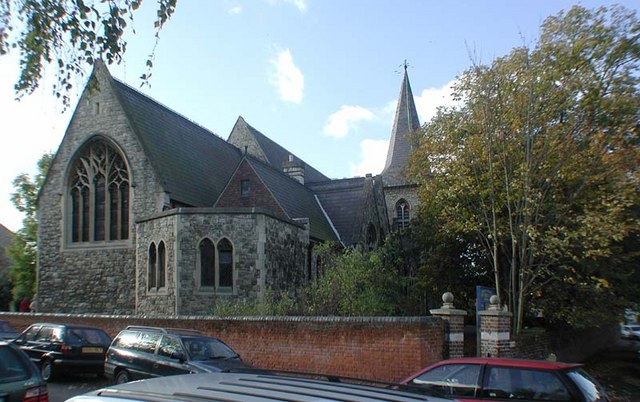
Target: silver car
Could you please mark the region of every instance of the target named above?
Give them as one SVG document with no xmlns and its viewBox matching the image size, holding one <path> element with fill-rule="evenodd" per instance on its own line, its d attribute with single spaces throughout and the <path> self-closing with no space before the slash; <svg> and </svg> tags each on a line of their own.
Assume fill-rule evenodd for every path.
<svg viewBox="0 0 640 402">
<path fill-rule="evenodd" d="M 382 401 L 415 402 L 421 401 L 440 402 L 449 401 L 449 399 L 402 391 L 391 387 L 378 387 L 366 384 L 367 380 L 353 380 L 345 383 L 341 377 L 331 377 L 327 380 L 314 379 L 307 376 L 280 375 L 254 372 L 222 372 L 218 373 L 192 374 L 165 377 L 136 381 L 105 388 L 69 399 L 68 402 L 133 401 L 202 401 L 209 400 L 233 402 L 314 401 L 328 402 L 333 401 Z"/>
</svg>

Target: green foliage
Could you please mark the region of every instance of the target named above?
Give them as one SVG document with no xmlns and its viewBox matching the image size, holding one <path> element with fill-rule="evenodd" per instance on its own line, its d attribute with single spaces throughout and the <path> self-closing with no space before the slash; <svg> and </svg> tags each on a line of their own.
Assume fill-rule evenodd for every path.
<svg viewBox="0 0 640 402">
<path fill-rule="evenodd" d="M 383 265 L 383 260 L 388 258 L 388 253 L 384 248 L 374 252 L 362 252 L 351 249 L 342 249 L 332 242 L 317 246 L 316 250 L 322 261 L 322 273 L 294 298 L 290 294 L 282 292 L 267 291 L 265 301 L 261 302 L 232 300 L 223 298 L 217 298 L 211 314 L 222 317 L 233 316 L 378 316 L 399 315 L 407 312 L 403 309 L 407 304 L 406 280 L 393 265 Z"/>
<path fill-rule="evenodd" d="M 350 249 L 335 252 L 335 246 L 329 243 L 319 247 L 317 251 L 321 258 L 324 273 L 312 283 L 306 291 L 305 310 L 309 315 L 365 316 L 394 315 L 399 314 L 398 302 L 402 291 L 403 279 L 393 267 L 383 264 L 383 259 L 380 251 L 374 252 L 362 252 Z"/>
<path fill-rule="evenodd" d="M 142 0 L 85 1 L 81 0 L 0 0 L 0 55 L 4 55 L 16 47 L 20 53 L 20 77 L 15 86 L 16 93 L 20 96 L 32 93 L 38 86 L 47 65 L 53 65 L 57 70 L 58 81 L 53 87 L 53 94 L 62 99 L 65 106 L 69 104 L 69 92 L 72 87 L 72 78 L 84 75 L 83 66 L 92 65 L 97 58 L 104 58 L 109 64 L 120 63 L 125 52 L 127 44 L 123 37 L 129 22 L 133 22 L 133 13 L 142 5 Z M 175 10 L 177 0 L 158 0 L 157 18 L 154 23 L 156 42 L 159 38 L 159 32 L 172 15 Z M 147 61 L 148 72 L 141 77 L 144 83 L 150 78 L 154 55 L 152 51 Z"/>
<path fill-rule="evenodd" d="M 620 7 L 590 10 L 577 6 L 566 12 L 547 19 L 543 24 L 539 41 L 533 48 L 521 47 L 494 61 L 490 66 L 476 65 L 461 76 L 454 91 L 462 106 L 442 110 L 425 128 L 419 148 L 412 161 L 412 171 L 420 185 L 420 196 L 425 213 L 442 233 L 434 236 L 432 242 L 444 241 L 455 249 L 455 242 L 462 240 L 476 252 L 480 251 L 487 264 L 474 265 L 481 269 L 490 268 L 499 295 L 515 315 L 515 330 L 519 331 L 526 315 L 542 310 L 546 318 L 574 325 L 593 325 L 602 320 L 608 308 L 617 308 L 625 298 L 623 280 L 634 275 L 638 259 L 623 245 L 636 242 L 631 239 L 640 231 L 638 215 L 638 115 L 640 96 L 640 25 L 634 13 Z M 622 268 L 611 264 L 623 257 L 635 262 Z"/>
<path fill-rule="evenodd" d="M 278 293 L 271 290 L 267 290 L 264 302 L 252 301 L 241 301 L 220 297 L 216 298 L 212 312 L 213 315 L 221 317 L 258 316 L 283 316 L 298 315 L 299 303 L 286 293 Z"/>
<path fill-rule="evenodd" d="M 32 298 L 35 290 L 38 222 L 36 214 L 38 194 L 43 184 L 50 166 L 53 159 L 53 154 L 47 153 L 42 156 L 38 163 L 38 172 L 32 180 L 28 174 L 22 174 L 15 178 L 13 183 L 15 191 L 11 199 L 16 208 L 25 214 L 23 222 L 23 228 L 18 231 L 14 240 L 14 244 L 6 250 L 13 261 L 10 275 L 13 286 L 12 293 L 15 301 L 21 298 Z"/>
</svg>

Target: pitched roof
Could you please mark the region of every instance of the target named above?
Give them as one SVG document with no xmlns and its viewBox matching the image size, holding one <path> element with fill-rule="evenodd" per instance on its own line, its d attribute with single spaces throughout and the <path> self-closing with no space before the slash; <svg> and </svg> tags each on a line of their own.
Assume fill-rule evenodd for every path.
<svg viewBox="0 0 640 402">
<path fill-rule="evenodd" d="M 232 143 L 239 148 L 243 148 L 243 144 L 239 143 L 237 138 L 243 137 L 241 134 L 247 135 L 253 139 L 260 149 L 250 152 L 260 159 L 264 160 L 276 169 L 282 169 L 283 164 L 289 161 L 289 155 L 293 155 L 296 161 L 304 162 L 304 176 L 305 183 L 325 181 L 330 179 L 283 147 L 275 142 L 247 123 L 240 115 L 229 137 L 228 141 Z"/>
<path fill-rule="evenodd" d="M 201 207 L 212 206 L 231 176 L 242 156 L 238 149 L 213 133 L 116 79 L 111 78 L 112 86 L 130 122 L 132 128 L 138 137 L 165 190 L 170 193 L 172 199 L 187 205 Z"/>
<path fill-rule="evenodd" d="M 337 242 L 338 238 L 332 226 L 315 195 L 310 189 L 271 166 L 251 156 L 246 156 L 248 161 L 279 204 L 291 219 L 308 218 L 310 226 L 310 235 L 315 238 L 321 240 L 333 240 Z"/>
<path fill-rule="evenodd" d="M 406 176 L 405 171 L 409 156 L 412 149 L 411 136 L 412 132 L 420 127 L 418 116 L 405 64 L 404 77 L 400 92 L 394 122 L 392 134 L 390 141 L 385 167 L 382 173 L 386 185 L 399 185 L 406 183 Z"/>
<path fill-rule="evenodd" d="M 355 231 L 359 228 L 357 223 L 364 200 L 365 194 L 364 184 L 366 179 L 362 177 L 351 178 L 338 180 L 334 180 L 310 185 L 311 190 L 315 192 L 323 207 L 340 236 L 341 241 L 347 246 L 357 242 L 358 233 Z"/>
</svg>

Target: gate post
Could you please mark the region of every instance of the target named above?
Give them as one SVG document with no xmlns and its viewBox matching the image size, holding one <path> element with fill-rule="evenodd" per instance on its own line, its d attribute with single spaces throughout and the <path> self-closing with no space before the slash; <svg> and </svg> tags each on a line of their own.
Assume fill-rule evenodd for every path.
<svg viewBox="0 0 640 402">
<path fill-rule="evenodd" d="M 464 318 L 467 314 L 466 310 L 455 309 L 453 303 L 454 298 L 452 292 L 447 292 L 442 295 L 443 304 L 441 308 L 430 310 L 431 315 L 442 319 L 445 327 L 444 352 L 444 358 L 451 358 L 464 357 Z"/>
<path fill-rule="evenodd" d="M 481 340 L 480 355 L 484 357 L 512 357 L 515 343 L 511 341 L 510 334 L 512 313 L 502 310 L 500 306 L 500 301 L 496 295 L 490 297 L 490 305 L 487 310 L 479 312 L 481 319 L 480 329 L 481 333 L 480 340 Z"/>
</svg>

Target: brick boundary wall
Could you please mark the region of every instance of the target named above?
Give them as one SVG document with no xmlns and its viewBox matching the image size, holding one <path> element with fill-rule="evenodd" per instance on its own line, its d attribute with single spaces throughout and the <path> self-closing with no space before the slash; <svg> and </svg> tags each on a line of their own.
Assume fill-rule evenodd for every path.
<svg viewBox="0 0 640 402">
<path fill-rule="evenodd" d="M 442 320 L 434 317 L 248 317 L 222 318 L 207 316 L 134 316 L 22 313 L 9 313 L 1 312 L 0 319 L 8 321 L 19 331 L 36 322 L 68 323 L 88 325 L 103 329 L 113 337 L 128 325 L 139 325 L 196 329 L 222 340 L 238 352 L 244 361 L 259 368 L 331 374 L 391 382 L 398 381 L 426 365 L 443 359 L 444 341 L 444 326 Z"/>
</svg>

